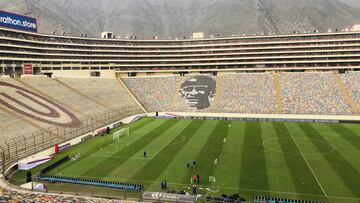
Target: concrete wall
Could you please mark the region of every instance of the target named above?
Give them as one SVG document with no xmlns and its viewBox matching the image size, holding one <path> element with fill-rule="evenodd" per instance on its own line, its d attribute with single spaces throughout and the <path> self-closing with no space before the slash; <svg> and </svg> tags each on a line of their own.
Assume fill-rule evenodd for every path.
<svg viewBox="0 0 360 203">
<path fill-rule="evenodd" d="M 53 77 L 63 77 L 82 78 L 91 78 L 90 72 L 100 72 L 100 78 L 115 78 L 115 71 L 113 70 L 50 70 L 48 71 L 43 71 L 43 73 L 53 73 Z M 94 78 L 96 78 L 95 76 Z"/>
<path fill-rule="evenodd" d="M 161 116 L 165 116 L 167 114 L 171 114 L 183 117 L 187 117 L 191 116 L 198 117 L 216 117 L 237 118 L 245 118 L 274 119 L 279 119 L 300 120 L 333 120 L 338 121 L 336 120 L 347 121 L 360 121 L 360 116 L 344 116 L 322 115 L 293 115 L 287 114 L 289 115 L 281 114 L 247 114 L 225 113 L 213 113 L 191 112 L 159 112 L 160 117 Z M 148 113 L 147 115 L 150 117 L 155 115 L 155 113 Z"/>
</svg>

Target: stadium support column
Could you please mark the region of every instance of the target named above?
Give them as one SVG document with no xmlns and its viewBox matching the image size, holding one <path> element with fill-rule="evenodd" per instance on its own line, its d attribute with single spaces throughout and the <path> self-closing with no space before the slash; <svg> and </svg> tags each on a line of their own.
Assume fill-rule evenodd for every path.
<svg viewBox="0 0 360 203">
<path fill-rule="evenodd" d="M 0 70 L 0 75 L 4 74 L 5 72 L 4 63 L 1 63 Z"/>
<path fill-rule="evenodd" d="M 2 173 L 5 173 L 6 168 L 5 165 L 6 165 L 5 162 L 5 152 L 3 150 L 0 152 L 1 154 L 1 161 L 2 169 Z M 1 174 L 1 170 L 0 172 Z"/>
</svg>

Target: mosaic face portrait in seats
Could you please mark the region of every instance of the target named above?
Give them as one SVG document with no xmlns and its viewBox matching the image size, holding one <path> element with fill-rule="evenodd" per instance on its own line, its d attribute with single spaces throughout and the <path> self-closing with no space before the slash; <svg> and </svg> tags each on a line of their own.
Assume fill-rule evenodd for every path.
<svg viewBox="0 0 360 203">
<path fill-rule="evenodd" d="M 189 107 L 195 108 L 198 110 L 206 109 L 206 108 L 210 107 L 212 101 L 215 96 L 216 90 L 216 82 L 212 77 L 206 76 L 195 76 L 186 80 L 181 86 L 179 93 Z"/>
</svg>

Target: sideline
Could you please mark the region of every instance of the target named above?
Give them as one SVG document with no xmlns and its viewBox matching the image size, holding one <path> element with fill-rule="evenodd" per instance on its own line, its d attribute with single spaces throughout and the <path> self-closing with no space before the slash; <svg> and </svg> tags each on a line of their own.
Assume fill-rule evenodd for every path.
<svg viewBox="0 0 360 203">
<path fill-rule="evenodd" d="M 218 188 L 232 190 L 246 191 L 255 192 L 267 192 L 280 194 L 297 195 L 307 196 L 316 197 L 333 198 L 338 199 L 359 200 L 360 200 L 360 198 L 350 197 L 338 196 L 326 195 L 328 196 L 322 195 L 312 194 L 306 193 L 288 192 L 280 191 L 262 190 L 247 188 L 225 187 L 227 186 L 216 186 Z M 79 176 L 77 177 L 84 178 L 93 178 L 106 180 L 111 181 L 130 182 L 147 183 L 156 184 L 156 185 L 160 184 L 160 182 L 154 181 L 134 180 L 127 179 L 113 178 L 107 178 L 92 176 Z M 193 186 L 191 184 L 175 183 L 170 182 L 167 184 L 171 185 L 189 187 Z M 209 187 L 213 187 L 215 186 L 206 185 L 197 185 L 200 187 L 205 187 L 203 188 Z"/>
</svg>

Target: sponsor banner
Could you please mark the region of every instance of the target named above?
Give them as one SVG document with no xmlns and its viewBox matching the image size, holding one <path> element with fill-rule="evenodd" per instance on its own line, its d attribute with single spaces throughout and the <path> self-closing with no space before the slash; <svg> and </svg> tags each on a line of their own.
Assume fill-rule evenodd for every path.
<svg viewBox="0 0 360 203">
<path fill-rule="evenodd" d="M 164 115 L 160 115 L 160 114 L 156 117 L 159 118 L 172 119 L 173 118 L 178 119 L 183 118 L 183 116 L 170 113 L 165 113 Z"/>
<path fill-rule="evenodd" d="M 24 31 L 37 32 L 37 20 L 34 18 L 29 17 L 3 11 L 0 11 L 0 26 L 12 29 L 20 30 Z"/>
<path fill-rule="evenodd" d="M 60 152 L 64 151 L 72 146 L 70 145 L 72 144 L 69 143 L 65 144 L 61 146 L 59 146 L 59 152 Z"/>
<path fill-rule="evenodd" d="M 86 136 L 85 136 L 81 138 L 81 142 L 84 142 L 92 139 L 92 135 L 91 134 Z"/>
<path fill-rule="evenodd" d="M 146 116 L 144 115 L 138 115 L 134 117 L 130 122 L 131 123 L 135 122 L 139 120 L 144 117 Z"/>
<path fill-rule="evenodd" d="M 107 134 L 107 128 L 101 128 L 103 129 L 98 130 L 96 134 L 97 136 L 101 136 Z"/>
<path fill-rule="evenodd" d="M 174 114 L 170 113 L 165 113 L 165 116 L 174 118 L 179 117 L 181 117 L 181 115 Z"/>
<path fill-rule="evenodd" d="M 40 165 L 49 161 L 52 159 L 50 156 L 45 156 L 41 157 L 34 157 L 18 162 L 18 169 L 21 170 L 28 170 Z"/>
<path fill-rule="evenodd" d="M 186 195 L 169 193 L 155 192 L 144 192 L 142 198 L 147 201 L 158 202 L 171 202 L 190 203 L 195 203 L 197 200 L 197 196 L 193 195 Z"/>
<path fill-rule="evenodd" d="M 23 72 L 26 76 L 27 75 L 33 74 L 33 69 L 32 64 L 24 64 Z"/>
<path fill-rule="evenodd" d="M 116 122 L 118 123 L 113 124 L 113 128 L 115 128 L 122 125 L 124 123 L 120 122 Z"/>
</svg>

